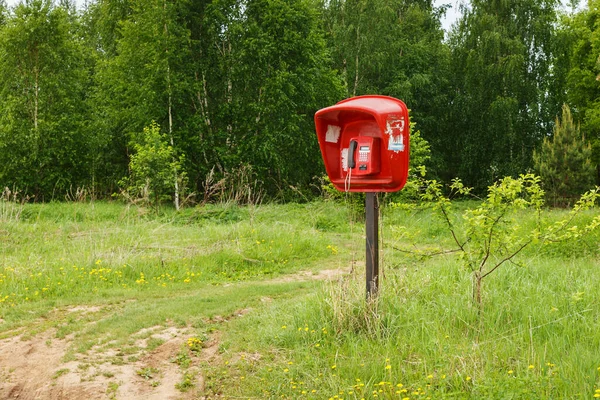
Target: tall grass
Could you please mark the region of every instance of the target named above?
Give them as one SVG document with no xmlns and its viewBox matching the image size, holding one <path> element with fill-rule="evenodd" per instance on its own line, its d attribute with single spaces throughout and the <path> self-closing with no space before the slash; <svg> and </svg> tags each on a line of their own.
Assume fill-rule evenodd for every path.
<svg viewBox="0 0 600 400">
<path fill-rule="evenodd" d="M 5 220 L 0 231 L 0 331 L 38 324 L 33 319 L 44 314 L 46 322 L 54 307 L 82 303 L 109 302 L 95 327 L 65 317 L 57 324 L 59 336 L 77 332 L 79 350 L 84 352 L 103 335 L 124 344 L 137 331 L 170 318 L 178 325 L 192 326 L 202 332 L 222 330 L 219 357 L 204 365 L 206 395 L 249 398 L 422 399 L 559 399 L 593 398 L 600 390 L 600 275 L 597 271 L 599 237 L 591 236 L 570 244 L 536 244 L 489 277 L 484 286 L 483 308 L 473 305 L 471 298 L 471 275 L 452 252 L 435 251 L 452 248 L 443 222 L 426 209 L 382 209 L 382 271 L 380 296 L 374 302 L 365 302 L 364 269 L 354 259 L 362 259 L 364 244 L 362 224 L 356 222 L 343 203 L 317 202 L 308 204 L 268 205 L 239 207 L 227 203 L 174 212 L 166 209 L 159 216 L 140 213 L 135 209 L 109 203 L 25 204 L 18 219 Z M 268 278 L 300 270 L 313 270 L 354 265 L 353 272 L 324 284 L 288 283 Z M 253 307 L 246 316 L 209 328 L 212 313 L 231 313 L 240 307 Z M 549 212 L 549 222 L 562 218 L 562 212 Z M 524 213 L 520 218 L 526 226 L 534 217 Z M 431 251 L 441 253 L 435 257 L 423 256 Z M 586 213 L 581 222 L 593 216 Z"/>
<path fill-rule="evenodd" d="M 362 272 L 326 285 L 314 295 L 271 309 L 267 313 L 236 322 L 237 327 L 228 336 L 232 346 L 241 342 L 266 356 L 260 367 L 239 365 L 230 368 L 230 375 L 245 375 L 244 385 L 234 385 L 233 394 L 274 398 L 423 398 L 522 399 L 593 398 L 600 390 L 600 274 L 596 273 L 598 250 L 585 245 L 568 253 L 561 252 L 562 245 L 528 250 L 515 264 L 508 264 L 486 282 L 483 313 L 471 300 L 471 276 L 451 254 L 428 259 L 406 253 L 389 254 L 379 298 L 371 304 L 365 301 L 365 284 Z M 387 230 L 405 232 L 407 227 L 415 227 L 411 241 L 425 246 L 438 231 L 436 219 L 426 212 L 388 211 Z"/>
<path fill-rule="evenodd" d="M 18 221 L 22 212 L 24 208 L 24 204 L 29 200 L 29 197 L 21 194 L 18 190 L 14 189 L 12 190 L 6 187 L 0 193 L 0 222 L 14 221 Z"/>
<path fill-rule="evenodd" d="M 0 259 L 0 305 L 13 307 L 23 303 L 54 299 L 87 298 L 92 301 L 95 296 L 110 296 L 112 291 L 137 293 L 153 288 L 169 290 L 201 283 L 219 284 L 274 276 L 296 270 L 316 268 L 315 263 L 343 263 L 330 247 L 341 247 L 348 239 L 348 234 L 337 231 L 335 226 L 321 223 L 334 215 L 343 215 L 345 211 L 323 202 L 301 207 L 294 205 L 283 206 L 239 207 L 228 204 L 203 206 L 178 213 L 168 209 L 160 216 L 138 215 L 136 208 L 126 208 L 122 205 L 97 202 L 93 204 L 25 204 L 18 220 L 10 220 L 3 224 Z"/>
</svg>

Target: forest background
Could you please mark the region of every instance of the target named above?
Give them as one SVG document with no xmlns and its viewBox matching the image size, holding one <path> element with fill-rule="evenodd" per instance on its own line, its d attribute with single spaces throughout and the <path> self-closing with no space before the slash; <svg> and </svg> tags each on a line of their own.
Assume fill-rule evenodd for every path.
<svg viewBox="0 0 600 400">
<path fill-rule="evenodd" d="M 419 158 L 431 176 L 446 182 L 457 176 L 480 192 L 499 178 L 534 170 L 534 153 L 541 150 L 544 139 L 551 138 L 563 105 L 568 104 L 585 140 L 591 145 L 590 163 L 598 170 L 600 159 L 600 1 L 572 2 L 566 7 L 559 0 L 475 1 L 458 6 L 458 20 L 446 34 L 441 23 L 448 8 L 426 0 L 200 0 L 96 0 L 77 6 L 73 1 L 28 0 L 12 6 L 0 0 L 0 185 L 20 192 L 39 202 L 87 193 L 101 199 L 117 193 L 139 197 L 151 190 L 179 203 L 194 193 L 196 201 L 208 201 L 228 187 L 245 184 L 264 197 L 280 201 L 305 199 L 318 194 L 324 172 L 312 119 L 317 110 L 351 96 L 376 93 L 401 98 L 411 110 L 413 132 L 427 150 L 427 156 Z M 148 188 L 149 178 L 161 184 Z"/>
</svg>

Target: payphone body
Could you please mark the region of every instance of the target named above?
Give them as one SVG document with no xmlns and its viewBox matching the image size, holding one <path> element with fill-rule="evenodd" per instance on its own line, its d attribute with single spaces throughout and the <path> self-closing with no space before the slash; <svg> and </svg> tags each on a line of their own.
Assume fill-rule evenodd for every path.
<svg viewBox="0 0 600 400">
<path fill-rule="evenodd" d="M 409 134 L 410 126 L 407 106 L 401 101 L 392 97 L 369 95 L 354 97 L 340 102 L 335 105 L 319 110 L 315 115 L 315 122 L 318 140 L 328 176 L 335 187 L 340 191 L 361 192 L 392 192 L 400 190 L 406 182 L 409 163 Z"/>
</svg>

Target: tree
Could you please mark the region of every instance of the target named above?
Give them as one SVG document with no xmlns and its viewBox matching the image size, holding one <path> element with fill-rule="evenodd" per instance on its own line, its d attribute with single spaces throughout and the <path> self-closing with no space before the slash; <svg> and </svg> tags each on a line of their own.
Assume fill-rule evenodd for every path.
<svg viewBox="0 0 600 400">
<path fill-rule="evenodd" d="M 166 135 L 160 133 L 160 126 L 153 121 L 149 126 L 145 127 L 142 134 L 135 135 L 132 144 L 134 152 L 131 156 L 129 166 L 130 172 L 129 176 L 124 178 L 121 183 L 129 197 L 135 201 L 141 199 L 152 204 L 157 208 L 165 197 L 174 197 L 179 193 L 176 183 L 184 178 L 181 172 L 181 160 L 176 158 L 176 154 Z"/>
<path fill-rule="evenodd" d="M 562 242 L 579 239 L 600 227 L 600 216 L 596 216 L 583 226 L 574 225 L 575 217 L 584 211 L 595 206 L 600 196 L 600 188 L 593 189 L 583 194 L 566 217 L 559 221 L 551 221 L 543 216 L 544 192 L 540 185 L 540 178 L 532 174 L 522 174 L 517 178 L 505 177 L 488 187 L 486 199 L 476 206 L 468 208 L 458 215 L 453 210 L 454 203 L 443 192 L 443 185 L 435 180 L 421 180 L 421 186 L 424 190 L 421 195 L 421 199 L 438 211 L 447 228 L 456 248 L 437 250 L 425 256 L 453 253 L 457 254 L 462 265 L 472 273 L 473 285 L 473 300 L 481 311 L 483 305 L 483 284 L 486 279 L 503 266 L 514 261 L 523 250 L 536 243 Z M 473 189 L 467 187 L 458 179 L 454 179 L 450 186 L 451 194 L 468 195 Z M 537 215 L 535 226 L 523 224 L 519 214 L 523 212 L 531 212 Z"/>
<path fill-rule="evenodd" d="M 516 176 L 531 167 L 533 150 L 550 130 L 550 123 L 558 107 L 547 94 L 554 78 L 553 67 L 553 40 L 558 0 L 497 0 L 491 1 L 473 0 L 470 7 L 463 7 L 461 18 L 451 33 L 449 41 L 452 51 L 452 77 L 453 92 L 445 127 L 443 146 L 447 169 L 445 177 L 459 176 L 480 191 L 501 176 Z"/>
<path fill-rule="evenodd" d="M 8 9 L 7 11 L 7 6 L 5 1 L 4 0 L 0 0 L 0 27 L 1 27 L 6 24 Z"/>
<path fill-rule="evenodd" d="M 569 108 L 565 103 L 563 107 L 561 120 L 556 119 L 552 138 L 544 138 L 540 152 L 534 152 L 534 159 L 535 167 L 541 177 L 547 197 L 555 206 L 568 204 L 594 186 L 594 167 L 591 162 L 591 146 L 580 133 L 579 126 L 575 125 Z"/>
<path fill-rule="evenodd" d="M 313 116 L 318 109 L 332 104 L 343 97 L 340 84 L 335 72 L 330 69 L 330 61 L 319 25 L 318 10 L 313 0 L 251 0 L 240 2 L 225 0 L 216 0 L 208 3 L 200 2 L 192 5 L 198 20 L 191 26 L 194 63 L 194 94 L 192 102 L 195 113 L 188 121 L 195 134 L 187 150 L 199 177 L 198 186 L 202 188 L 204 177 L 213 169 L 221 176 L 234 174 L 238 171 L 253 171 L 254 176 L 268 195 L 278 195 L 287 189 L 288 185 L 308 187 L 313 177 L 322 173 L 314 127 Z"/>
<path fill-rule="evenodd" d="M 88 88 L 88 72 L 85 61 L 85 56 L 73 11 L 68 5 L 55 7 L 50 0 L 28 0 L 15 7 L 0 32 L 0 135 L 0 181 L 3 185 L 27 188 L 41 199 L 51 196 L 55 192 L 64 193 L 72 186 L 86 185 L 89 181 L 89 137 L 83 132 L 88 113 L 85 104 Z"/>
<path fill-rule="evenodd" d="M 238 44 L 233 47 L 235 64 L 231 71 L 233 124 L 228 146 L 238 157 L 237 162 L 251 164 L 270 189 L 274 186 L 307 185 L 315 175 L 322 171 L 321 163 L 307 160 L 318 160 L 319 152 L 315 134 L 313 116 L 315 111 L 338 100 L 342 96 L 336 75 L 328 67 L 329 61 L 324 41 L 318 26 L 318 15 L 314 3 L 309 0 L 253 0 L 247 2 L 243 15 L 244 21 Z"/>
<path fill-rule="evenodd" d="M 449 105 L 449 47 L 443 43 L 444 33 L 439 22 L 446 8 L 434 8 L 430 0 L 334 0 L 321 2 L 324 29 L 333 61 L 332 67 L 340 72 L 346 88 L 346 97 L 367 94 L 384 94 L 402 99 L 411 108 L 411 119 L 417 122 L 424 138 L 431 143 L 433 150 L 433 164 L 438 168 L 443 169 L 441 160 L 436 158 L 441 151 L 441 119 Z"/>
<path fill-rule="evenodd" d="M 565 84 L 568 103 L 572 105 L 574 120 L 581 122 L 581 128 L 592 145 L 592 161 L 597 170 L 596 181 L 600 178 L 600 111 L 600 82 L 598 78 L 600 74 L 600 65 L 598 61 L 598 54 L 600 50 L 600 0 L 589 0 L 587 8 L 563 19 L 561 26 L 560 35 L 563 50 L 560 60 L 566 70 Z"/>
<path fill-rule="evenodd" d="M 186 89 L 191 83 L 186 75 L 187 60 L 191 59 L 189 44 L 189 31 L 186 27 L 186 4 L 169 0 L 145 0 L 131 4 L 131 9 L 125 20 L 120 22 L 120 36 L 116 41 L 116 54 L 111 58 L 106 58 L 101 61 L 97 78 L 98 88 L 96 95 L 96 104 L 102 111 L 99 115 L 107 139 L 115 145 L 119 146 L 123 156 L 128 152 L 126 139 L 136 132 L 140 131 L 150 120 L 154 120 L 166 128 L 170 144 L 179 153 L 182 149 L 178 146 L 179 130 L 186 115 Z M 178 182 L 174 181 L 175 190 L 174 197 L 175 208 L 179 208 L 179 191 Z"/>
</svg>

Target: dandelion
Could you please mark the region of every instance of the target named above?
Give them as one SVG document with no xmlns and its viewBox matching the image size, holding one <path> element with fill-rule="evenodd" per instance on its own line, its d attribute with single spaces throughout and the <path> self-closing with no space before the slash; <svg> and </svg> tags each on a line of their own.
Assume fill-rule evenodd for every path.
<svg viewBox="0 0 600 400">
<path fill-rule="evenodd" d="M 391 365 L 386 365 L 385 368 L 386 370 L 390 370 L 391 369 Z"/>
<path fill-rule="evenodd" d="M 471 379 L 470 375 L 469 377 L 468 375 L 466 378 L 466 381 L 470 381 Z"/>
<path fill-rule="evenodd" d="M 508 373 L 510 375 L 514 373 L 514 371 L 513 370 L 509 370 Z"/>
<path fill-rule="evenodd" d="M 333 370 L 336 369 L 337 366 L 335 364 L 331 366 L 332 371 Z"/>
<path fill-rule="evenodd" d="M 535 368 L 534 365 L 529 365 L 528 368 L 529 370 L 533 370 Z"/>
</svg>

